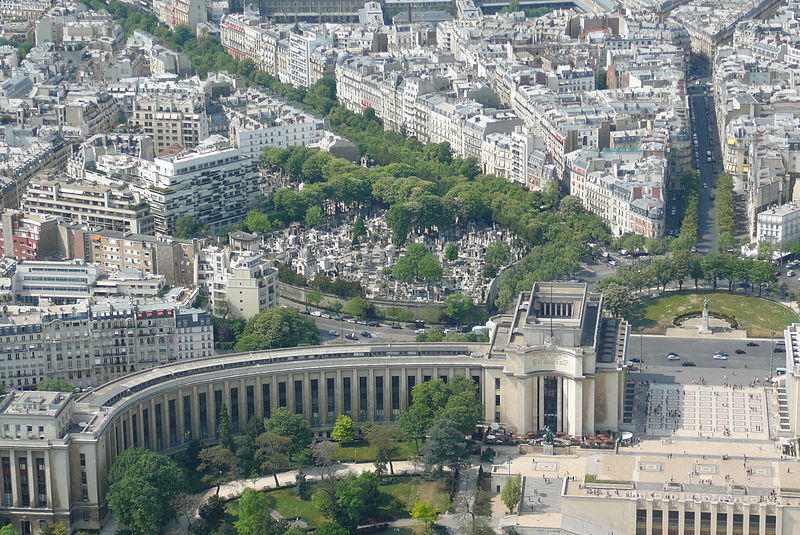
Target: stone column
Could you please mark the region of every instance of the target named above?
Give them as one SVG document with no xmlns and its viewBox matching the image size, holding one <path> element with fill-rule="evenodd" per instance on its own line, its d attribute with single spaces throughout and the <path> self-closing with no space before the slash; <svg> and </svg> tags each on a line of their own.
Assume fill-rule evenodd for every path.
<svg viewBox="0 0 800 535">
<path fill-rule="evenodd" d="M 176 436 L 177 446 L 185 443 L 187 439 L 185 431 L 183 399 L 184 393 L 182 389 L 178 389 L 175 400 L 176 406 Z"/>
<path fill-rule="evenodd" d="M 556 381 L 557 385 L 557 427 L 553 432 L 563 432 L 564 427 L 563 422 L 563 378 L 559 376 Z"/>
<path fill-rule="evenodd" d="M 569 407 L 570 409 L 568 433 L 574 435 L 583 435 L 583 385 L 581 380 L 569 379 L 568 384 Z"/>
<path fill-rule="evenodd" d="M 29 500 L 31 508 L 32 507 L 38 504 L 38 494 L 36 486 L 36 471 L 31 449 L 26 452 L 26 457 L 28 477 Z"/>
<path fill-rule="evenodd" d="M 580 382 L 583 392 L 583 401 L 585 410 L 582 410 L 583 416 L 583 426 L 587 433 L 594 433 L 595 427 L 595 380 L 591 378 Z"/>
<path fill-rule="evenodd" d="M 518 404 L 516 411 L 518 419 L 516 422 L 506 422 L 511 426 L 516 428 L 516 432 L 521 434 L 527 432 L 533 418 L 532 411 L 533 407 L 531 401 L 533 393 L 532 382 L 531 378 L 521 378 L 516 381 L 517 387 L 516 399 Z M 503 402 L 502 393 L 501 395 L 501 403 Z"/>
<path fill-rule="evenodd" d="M 45 481 L 46 487 L 46 493 L 47 507 L 52 509 L 53 505 L 53 498 L 52 487 L 54 483 L 51 477 L 50 456 L 50 451 L 49 449 L 44 452 Z"/>
<path fill-rule="evenodd" d="M 11 475 L 11 492 L 13 495 L 12 502 L 15 507 L 19 507 L 19 498 L 20 494 L 19 489 L 19 467 L 17 461 L 17 452 L 14 450 L 9 450 L 8 455 L 8 460 L 10 461 Z"/>
<path fill-rule="evenodd" d="M 215 409 L 214 388 L 213 382 L 207 386 L 207 405 L 208 431 L 209 437 L 216 437 L 216 423 L 217 417 Z"/>
<path fill-rule="evenodd" d="M 319 389 L 319 403 L 318 401 L 319 410 L 320 424 L 324 425 L 333 424 L 336 422 L 328 422 L 328 397 L 327 378 L 324 371 L 320 371 L 318 381 Z M 332 418 L 336 419 L 336 414 L 334 414 Z"/>
</svg>

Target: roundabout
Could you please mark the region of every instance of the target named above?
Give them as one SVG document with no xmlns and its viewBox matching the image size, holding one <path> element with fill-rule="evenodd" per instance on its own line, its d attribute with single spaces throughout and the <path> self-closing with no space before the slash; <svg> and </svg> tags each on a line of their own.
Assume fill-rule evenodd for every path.
<svg viewBox="0 0 800 535">
<path fill-rule="evenodd" d="M 641 329 L 646 333 L 661 334 L 668 328 L 675 326 L 696 330 L 700 325 L 704 302 L 707 298 L 711 326 L 715 329 L 739 329 L 746 330 L 749 337 L 770 337 L 772 332 L 779 332 L 792 323 L 800 321 L 796 313 L 782 304 L 759 297 L 720 291 L 678 291 L 641 301 L 632 315 L 631 321 L 634 331 Z"/>
</svg>

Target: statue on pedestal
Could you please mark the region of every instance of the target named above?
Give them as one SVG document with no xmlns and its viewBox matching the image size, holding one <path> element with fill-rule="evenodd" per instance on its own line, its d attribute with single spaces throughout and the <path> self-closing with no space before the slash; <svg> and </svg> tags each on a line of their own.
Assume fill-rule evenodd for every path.
<svg viewBox="0 0 800 535">
<path fill-rule="evenodd" d="M 705 334 L 711 334 L 712 332 L 709 326 L 709 311 L 708 306 L 709 302 L 707 298 L 703 301 L 702 322 L 698 333 Z"/>
</svg>

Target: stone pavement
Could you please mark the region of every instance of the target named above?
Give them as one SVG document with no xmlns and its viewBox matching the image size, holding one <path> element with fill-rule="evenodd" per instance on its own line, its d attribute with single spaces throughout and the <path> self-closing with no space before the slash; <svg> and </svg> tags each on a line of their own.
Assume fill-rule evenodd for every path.
<svg viewBox="0 0 800 535">
<path fill-rule="evenodd" d="M 651 384 L 648 391 L 646 434 L 652 436 L 675 437 L 727 437 L 733 439 L 752 439 L 761 440 L 769 438 L 769 427 L 766 412 L 766 395 L 763 388 L 748 387 L 735 389 L 729 386 L 721 386 Z"/>
</svg>

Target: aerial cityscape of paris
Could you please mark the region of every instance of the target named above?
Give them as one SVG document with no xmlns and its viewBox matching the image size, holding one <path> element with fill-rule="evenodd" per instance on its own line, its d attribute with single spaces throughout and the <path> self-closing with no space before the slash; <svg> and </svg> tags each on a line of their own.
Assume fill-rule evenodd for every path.
<svg viewBox="0 0 800 535">
<path fill-rule="evenodd" d="M 800 3 L 796 0 L 0 0 L 0 535 L 800 535 Z"/>
</svg>

